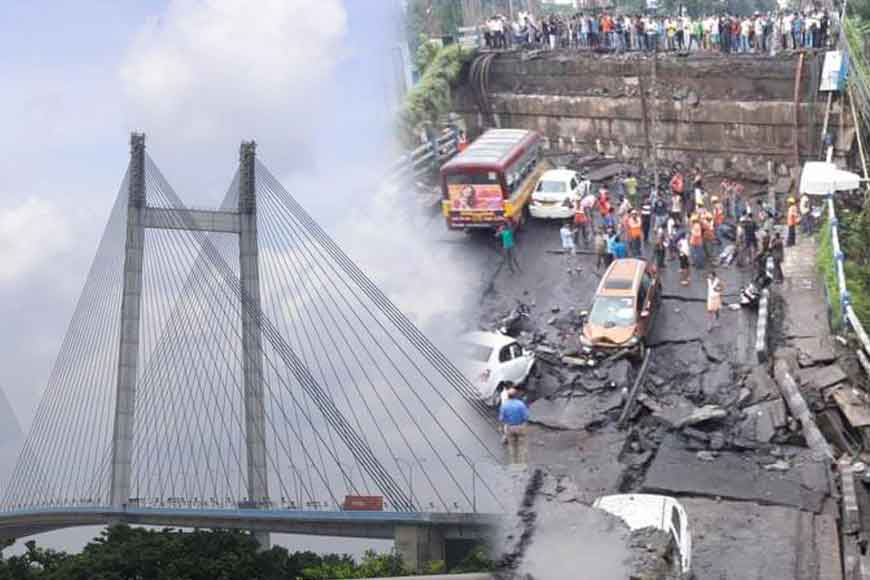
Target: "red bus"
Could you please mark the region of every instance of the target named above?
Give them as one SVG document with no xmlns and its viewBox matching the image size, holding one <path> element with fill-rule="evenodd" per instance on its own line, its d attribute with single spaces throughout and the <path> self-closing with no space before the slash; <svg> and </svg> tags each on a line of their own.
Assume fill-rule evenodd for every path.
<svg viewBox="0 0 870 580">
<path fill-rule="evenodd" d="M 516 225 L 521 225 L 525 218 L 527 206 L 538 177 L 547 169 L 546 164 L 540 162 L 542 139 L 536 132 L 516 129 L 493 129 L 487 131 L 464 150 L 441 167 L 442 203 L 442 212 L 450 229 L 491 228 L 499 226 L 509 219 Z"/>
</svg>

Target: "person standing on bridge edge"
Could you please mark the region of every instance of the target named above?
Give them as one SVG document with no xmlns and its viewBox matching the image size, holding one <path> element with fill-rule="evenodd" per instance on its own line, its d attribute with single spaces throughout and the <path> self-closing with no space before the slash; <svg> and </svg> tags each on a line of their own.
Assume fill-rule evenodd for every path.
<svg viewBox="0 0 870 580">
<path fill-rule="evenodd" d="M 529 417 L 529 411 L 527 406 L 519 397 L 518 391 L 514 388 L 508 390 L 508 399 L 500 406 L 499 418 L 503 425 L 508 440 L 509 460 L 510 464 L 525 464 L 527 460 L 527 424 Z"/>
<path fill-rule="evenodd" d="M 500 239 L 504 255 L 505 260 L 511 273 L 515 273 L 515 269 L 522 272 L 515 254 L 515 246 L 514 233 L 510 222 L 507 221 L 500 226 L 495 235 Z"/>
</svg>

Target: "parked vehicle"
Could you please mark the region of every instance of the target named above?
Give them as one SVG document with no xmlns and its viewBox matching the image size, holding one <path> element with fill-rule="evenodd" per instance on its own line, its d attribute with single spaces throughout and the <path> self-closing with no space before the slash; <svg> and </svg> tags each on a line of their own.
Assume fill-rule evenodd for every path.
<svg viewBox="0 0 870 580">
<path fill-rule="evenodd" d="M 581 333 L 580 342 L 589 351 L 600 349 L 612 350 L 619 349 L 631 349 L 633 353 L 641 359 L 645 354 L 645 340 L 651 328 L 653 319 L 661 296 L 661 285 L 655 265 L 640 259 L 620 259 L 614 261 L 606 271 L 599 285 Z"/>
<path fill-rule="evenodd" d="M 543 139 L 539 134 L 533 131 L 514 129 L 492 129 L 487 131 L 464 150 L 441 167 L 442 212 L 450 229 L 496 228 L 509 221 L 520 226 L 524 222 L 532 192 L 538 178 L 549 166 L 547 162 L 539 160 Z"/>
<path fill-rule="evenodd" d="M 675 552 L 673 560 L 675 571 L 680 578 L 687 579 L 691 578 L 692 537 L 687 515 L 683 506 L 675 499 L 667 496 L 651 494 L 619 494 L 600 497 L 594 502 L 593 506 L 618 517 L 633 531 L 653 526 L 670 534 L 674 540 Z"/>
<path fill-rule="evenodd" d="M 505 385 L 509 383 L 520 385 L 525 383 L 535 363 L 534 353 L 527 351 L 512 337 L 493 332 L 476 331 L 463 335 L 460 340 L 462 362 L 463 369 L 478 390 L 481 399 L 491 406 L 498 407 L 501 401 L 501 393 Z"/>
<path fill-rule="evenodd" d="M 549 219 L 569 219 L 573 217 L 575 204 L 581 197 L 581 179 L 578 173 L 572 170 L 560 168 L 546 171 L 540 178 L 533 192 L 529 208 L 531 217 Z"/>
</svg>

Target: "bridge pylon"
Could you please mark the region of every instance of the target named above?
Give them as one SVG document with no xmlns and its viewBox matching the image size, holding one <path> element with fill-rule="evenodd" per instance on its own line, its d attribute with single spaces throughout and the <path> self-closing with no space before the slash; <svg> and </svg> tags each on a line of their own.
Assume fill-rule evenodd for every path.
<svg viewBox="0 0 870 580">
<path fill-rule="evenodd" d="M 269 506 L 263 371 L 259 253 L 257 235 L 256 170 L 256 142 L 243 142 L 240 148 L 238 207 L 236 211 L 220 210 L 215 211 L 171 209 L 148 207 L 145 180 L 145 134 L 133 133 L 131 137 L 126 237 L 121 315 L 121 325 L 112 446 L 111 506 L 124 510 L 130 501 L 136 394 L 138 373 L 145 234 L 147 228 L 165 228 L 209 232 L 236 233 L 239 237 L 242 331 L 242 351 L 247 477 L 247 499 L 240 507 L 251 508 Z M 263 550 L 270 546 L 269 532 L 254 532 L 255 537 Z"/>
</svg>

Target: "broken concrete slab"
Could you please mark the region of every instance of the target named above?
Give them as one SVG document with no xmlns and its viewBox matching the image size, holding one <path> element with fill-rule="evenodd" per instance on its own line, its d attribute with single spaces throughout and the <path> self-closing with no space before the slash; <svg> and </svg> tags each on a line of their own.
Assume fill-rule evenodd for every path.
<svg viewBox="0 0 870 580">
<path fill-rule="evenodd" d="M 608 372 L 608 380 L 613 382 L 618 386 L 626 386 L 630 384 L 629 375 L 631 371 L 631 365 L 628 361 L 623 359 L 616 362 L 611 366 Z"/>
<path fill-rule="evenodd" d="M 721 419 L 727 416 L 727 411 L 716 405 L 706 405 L 696 409 L 687 416 L 683 417 L 674 427 L 678 427 L 695 425 L 709 421 Z"/>
<path fill-rule="evenodd" d="M 652 412 L 652 416 L 667 427 L 677 429 L 723 418 L 728 415 L 725 410 L 715 405 L 706 405 L 700 408 L 684 397 L 678 395 L 670 397 L 665 400 L 655 400 L 647 396 L 637 398 L 638 402 L 646 407 Z"/>
<path fill-rule="evenodd" d="M 813 542 L 813 532 L 825 516 L 818 516 L 789 507 L 762 505 L 751 502 L 718 501 L 700 498 L 680 498 L 692 527 L 693 541 L 692 568 L 697 578 L 722 579 L 763 578 L 767 580 L 818 580 L 837 577 L 811 573 L 816 568 L 817 550 L 826 549 L 836 537 L 835 528 L 832 536 L 826 534 L 824 543 Z"/>
<path fill-rule="evenodd" d="M 818 391 L 835 385 L 848 379 L 848 375 L 836 364 L 815 368 L 808 368 L 798 371 L 796 375 L 800 383 L 805 387 Z"/>
<path fill-rule="evenodd" d="M 571 431 L 543 429 L 532 425 L 529 436 L 529 459 L 531 464 L 544 466 L 549 473 L 560 476 L 569 476 L 577 487 L 575 491 L 593 499 L 605 494 L 617 493 L 626 467 L 619 459 L 626 444 L 628 433 L 609 427 L 592 432 L 588 431 Z"/>
<path fill-rule="evenodd" d="M 744 386 L 750 389 L 753 392 L 749 403 L 756 403 L 781 397 L 779 388 L 774 379 L 770 376 L 765 367 L 758 366 L 753 368 L 749 375 L 745 379 Z"/>
<path fill-rule="evenodd" d="M 832 390 L 831 395 L 851 426 L 857 428 L 870 426 L 870 396 L 865 391 L 852 387 L 838 387 Z"/>
<path fill-rule="evenodd" d="M 699 341 L 706 335 L 706 313 L 702 304 L 687 303 L 682 300 L 662 299 L 656 322 L 653 326 L 647 339 L 647 343 L 651 348 L 668 343 L 683 343 L 691 341 Z M 706 362 L 706 356 L 698 360 Z"/>
<path fill-rule="evenodd" d="M 833 344 L 829 337 L 810 337 L 793 339 L 792 343 L 798 351 L 798 361 L 801 367 L 832 363 L 836 360 L 836 354 L 833 347 Z"/>
<path fill-rule="evenodd" d="M 643 491 L 658 493 L 715 497 L 757 502 L 764 504 L 790 506 L 817 513 L 822 510 L 824 500 L 829 494 L 826 462 L 813 462 L 809 450 L 801 449 L 792 461 L 792 468 L 784 473 L 765 471 L 750 454 L 731 452 L 720 452 L 716 462 L 700 461 L 693 452 L 683 448 L 676 437 L 671 435 L 664 439 L 655 458 L 649 468 L 642 487 Z"/>
<path fill-rule="evenodd" d="M 734 383 L 732 366 L 729 364 L 717 364 L 712 366 L 703 376 L 702 383 L 702 391 L 706 399 L 715 399 L 721 390 L 733 390 Z"/>
<path fill-rule="evenodd" d="M 530 422 L 538 424 L 551 429 L 576 430 L 584 429 L 588 426 L 602 419 L 607 412 L 619 408 L 622 404 L 622 393 L 618 390 L 606 390 L 589 396 L 551 399 L 540 399 L 533 404 L 530 411 Z"/>
<path fill-rule="evenodd" d="M 777 430 L 786 426 L 787 422 L 787 414 L 785 405 L 781 398 L 750 406 L 745 409 L 746 417 L 740 425 L 740 436 L 744 438 L 765 443 L 771 441 Z"/>
</svg>

